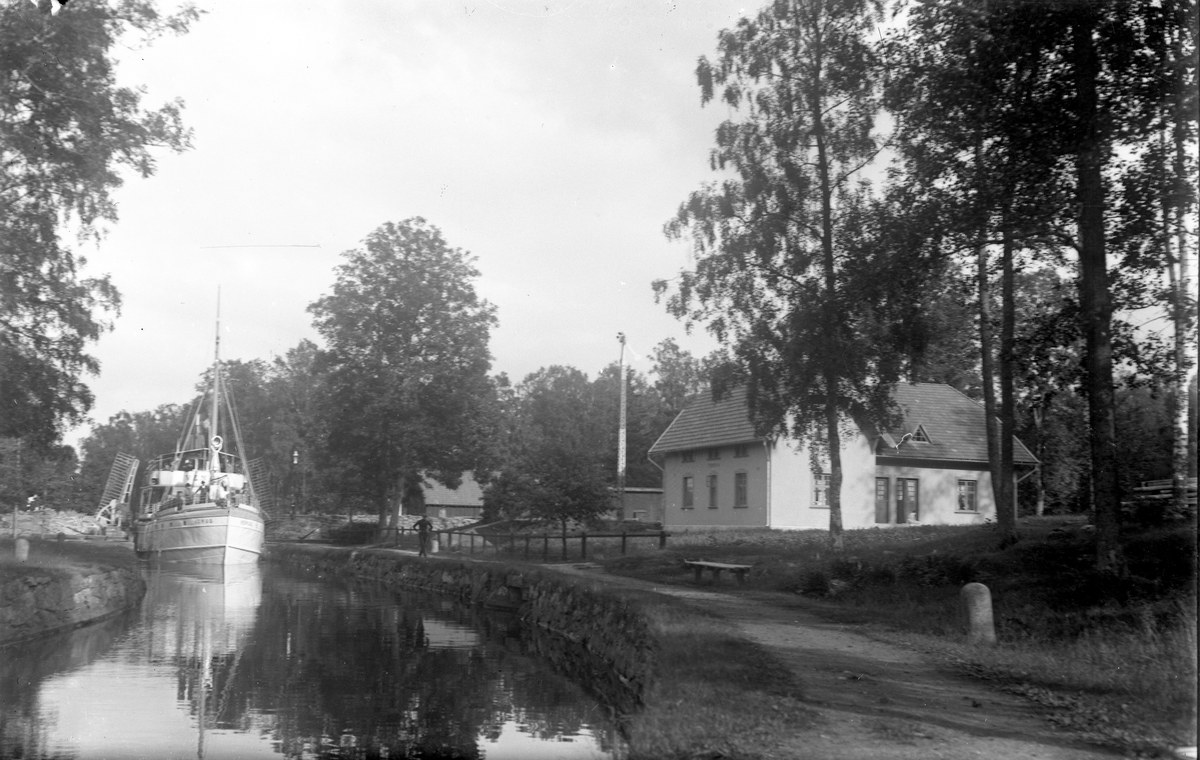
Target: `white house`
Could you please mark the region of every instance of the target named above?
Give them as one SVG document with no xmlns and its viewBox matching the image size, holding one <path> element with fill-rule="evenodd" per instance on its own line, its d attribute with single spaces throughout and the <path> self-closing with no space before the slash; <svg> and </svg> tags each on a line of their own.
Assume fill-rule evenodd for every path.
<svg viewBox="0 0 1200 760">
<path fill-rule="evenodd" d="M 798 442 L 757 437 L 750 421 L 745 389 L 735 389 L 727 398 L 715 403 L 708 393 L 694 397 L 650 449 L 649 455 L 663 470 L 663 524 L 672 527 L 767 527 L 783 529 L 828 528 L 828 490 L 830 477 L 827 454 L 815 458 Z M 856 433 L 842 438 L 843 486 L 841 496 L 844 528 L 859 528 L 907 524 L 976 524 L 997 515 L 987 457 L 985 412 L 982 406 L 946 384 L 898 384 L 893 395 L 903 417 L 899 429 L 879 432 L 866 425 L 852 425 Z M 1014 484 L 1032 472 L 1039 462 L 1021 442 L 1014 438 Z"/>
</svg>

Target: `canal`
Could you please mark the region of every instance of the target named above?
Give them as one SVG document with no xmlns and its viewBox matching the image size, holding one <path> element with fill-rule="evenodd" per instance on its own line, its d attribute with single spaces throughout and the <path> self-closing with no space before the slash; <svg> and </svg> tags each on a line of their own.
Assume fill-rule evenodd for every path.
<svg viewBox="0 0 1200 760">
<path fill-rule="evenodd" d="M 0 648 L 0 757 L 115 760 L 130 758 L 564 758 L 619 758 L 620 742 L 608 710 L 532 654 L 510 617 L 473 610 L 432 595 L 390 591 L 372 582 L 317 577 L 276 564 L 227 569 L 181 566 L 148 568 L 148 592 L 140 608 L 119 618 L 32 643 Z"/>
</svg>

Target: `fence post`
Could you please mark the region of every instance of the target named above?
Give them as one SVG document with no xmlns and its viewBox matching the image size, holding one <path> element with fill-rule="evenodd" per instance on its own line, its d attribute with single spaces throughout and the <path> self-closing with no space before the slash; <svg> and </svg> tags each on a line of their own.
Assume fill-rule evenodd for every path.
<svg viewBox="0 0 1200 760">
<path fill-rule="evenodd" d="M 621 534 L 621 555 L 624 556 L 626 555 L 626 547 L 627 533 L 623 530 Z"/>
<path fill-rule="evenodd" d="M 546 563 L 548 562 L 548 550 L 549 536 L 546 532 L 543 536 L 544 541 L 543 552 L 543 562 Z"/>
<path fill-rule="evenodd" d="M 567 536 L 564 534 L 562 537 L 562 559 L 564 562 L 568 559 Z"/>
<path fill-rule="evenodd" d="M 667 534 L 666 534 L 665 530 L 661 530 L 659 536 L 659 549 L 664 549 L 666 545 Z"/>
<path fill-rule="evenodd" d="M 581 534 L 581 559 L 586 560 L 587 558 L 587 535 L 585 530 Z"/>
</svg>

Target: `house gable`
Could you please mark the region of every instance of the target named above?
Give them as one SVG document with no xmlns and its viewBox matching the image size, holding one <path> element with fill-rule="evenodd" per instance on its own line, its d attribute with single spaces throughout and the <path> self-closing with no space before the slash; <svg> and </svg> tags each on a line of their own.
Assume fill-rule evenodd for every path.
<svg viewBox="0 0 1200 760">
<path fill-rule="evenodd" d="M 668 452 L 707 448 L 746 443 L 762 440 L 756 433 L 748 415 L 747 391 L 743 386 L 732 390 L 727 398 L 714 402 L 711 393 L 698 394 L 690 398 L 684 408 L 649 450 L 649 456 L 663 455 Z"/>
<path fill-rule="evenodd" d="M 893 399 L 899 409 L 901 420 L 897 428 L 881 432 L 876 445 L 876 454 L 884 465 L 890 459 L 928 460 L 932 463 L 951 462 L 988 462 L 986 419 L 983 407 L 952 387 L 944 384 L 922 383 L 918 384 L 900 383 L 894 388 Z M 1013 437 L 1015 465 L 1034 466 L 1038 461 L 1019 439 Z M 926 441 L 921 441 L 918 432 L 922 433 Z"/>
</svg>

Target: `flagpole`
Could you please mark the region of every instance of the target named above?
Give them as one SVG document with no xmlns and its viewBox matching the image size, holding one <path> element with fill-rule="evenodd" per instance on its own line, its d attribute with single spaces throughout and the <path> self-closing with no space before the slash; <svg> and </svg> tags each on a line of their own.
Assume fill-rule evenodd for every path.
<svg viewBox="0 0 1200 760">
<path fill-rule="evenodd" d="M 625 518 L 625 485 L 626 463 L 626 382 L 624 358 L 626 339 L 624 333 L 618 333 L 618 339 L 621 345 L 619 365 L 620 397 L 619 427 L 617 475 L 619 499 L 618 518 L 623 522 Z"/>
</svg>

